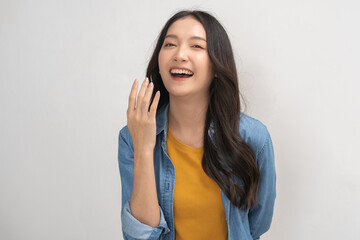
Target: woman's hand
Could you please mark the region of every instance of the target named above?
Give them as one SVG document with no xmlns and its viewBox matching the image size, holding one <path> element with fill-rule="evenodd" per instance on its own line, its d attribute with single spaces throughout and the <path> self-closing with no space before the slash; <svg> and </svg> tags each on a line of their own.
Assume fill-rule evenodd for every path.
<svg viewBox="0 0 360 240">
<path fill-rule="evenodd" d="M 132 138 L 134 149 L 134 154 L 152 154 L 156 143 L 156 112 L 158 104 L 160 97 L 160 93 L 158 90 L 155 96 L 149 111 L 148 112 L 151 97 L 154 87 L 151 81 L 150 85 L 147 77 L 142 84 L 138 95 L 136 99 L 136 97 L 138 86 L 138 80 L 136 79 L 133 84 L 130 94 L 129 99 L 129 103 L 127 111 L 127 125 Z"/>
</svg>

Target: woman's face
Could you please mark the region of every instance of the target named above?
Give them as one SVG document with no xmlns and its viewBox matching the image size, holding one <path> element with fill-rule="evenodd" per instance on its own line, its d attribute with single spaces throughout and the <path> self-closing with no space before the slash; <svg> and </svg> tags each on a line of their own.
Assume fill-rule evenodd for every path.
<svg viewBox="0 0 360 240">
<path fill-rule="evenodd" d="M 168 30 L 158 57 L 158 60 L 160 72 L 163 82 L 170 95 L 179 97 L 184 96 L 207 96 L 210 84 L 214 76 L 212 64 L 209 57 L 207 48 L 206 35 L 203 25 L 192 17 L 186 17 L 178 20 L 173 23 Z"/>
</svg>

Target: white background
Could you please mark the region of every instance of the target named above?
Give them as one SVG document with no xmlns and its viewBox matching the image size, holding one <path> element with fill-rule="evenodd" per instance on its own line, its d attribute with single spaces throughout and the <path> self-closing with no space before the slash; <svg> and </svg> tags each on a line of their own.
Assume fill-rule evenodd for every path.
<svg viewBox="0 0 360 240">
<path fill-rule="evenodd" d="M 359 2 L 347 0 L 259 1 L 198 1 L 190 0 L 176 1 L 117 1 L 113 0 L 29 1 L 0 0 L 0 240 L 122 239 L 120 216 L 121 189 L 117 158 L 118 131 L 126 124 L 127 97 L 134 78 L 143 80 L 147 64 L 158 34 L 168 18 L 178 10 L 185 8 L 200 8 L 214 14 L 227 30 L 233 45 L 239 73 L 240 86 L 248 104 L 247 113 L 263 122 L 269 129 L 274 143 L 277 174 L 277 197 L 272 227 L 261 239 L 360 239 L 359 225 L 360 204 L 360 158 L 358 153 L 360 145 L 359 81 L 360 33 Z"/>
</svg>

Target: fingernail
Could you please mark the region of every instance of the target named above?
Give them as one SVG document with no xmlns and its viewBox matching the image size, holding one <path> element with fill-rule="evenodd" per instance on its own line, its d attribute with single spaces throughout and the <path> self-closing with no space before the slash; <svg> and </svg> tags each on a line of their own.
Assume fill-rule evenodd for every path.
<svg viewBox="0 0 360 240">
<path fill-rule="evenodd" d="M 138 81 L 138 79 L 136 79 L 135 78 L 134 83 L 137 83 Z"/>
<path fill-rule="evenodd" d="M 149 86 L 152 87 L 153 86 L 153 82 L 150 82 Z"/>
<path fill-rule="evenodd" d="M 146 77 L 145 80 L 146 83 L 150 80 Z"/>
</svg>

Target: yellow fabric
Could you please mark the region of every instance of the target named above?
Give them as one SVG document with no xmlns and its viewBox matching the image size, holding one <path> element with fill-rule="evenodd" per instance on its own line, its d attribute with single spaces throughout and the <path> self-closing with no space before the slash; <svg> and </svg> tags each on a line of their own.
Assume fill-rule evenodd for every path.
<svg viewBox="0 0 360 240">
<path fill-rule="evenodd" d="M 203 147 L 199 148 L 195 148 L 184 144 L 177 140 L 168 127 L 167 142 L 167 152 L 175 167 L 174 211 L 175 237 L 176 240 L 187 240 L 191 239 L 202 240 L 215 239 L 219 240 L 228 238 L 228 233 L 226 220 L 219 187 L 216 182 L 207 176 L 203 170 L 201 164 L 203 153 Z"/>
</svg>

